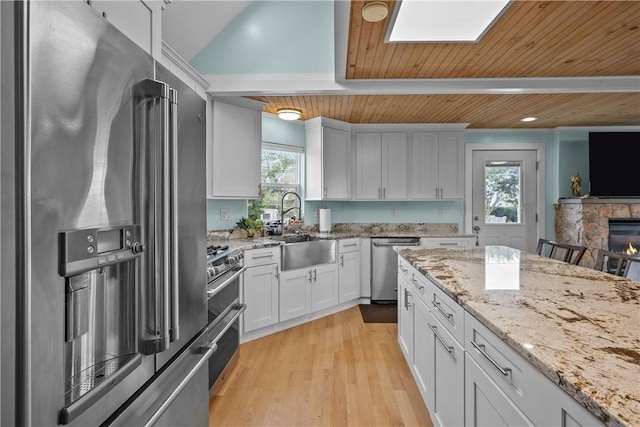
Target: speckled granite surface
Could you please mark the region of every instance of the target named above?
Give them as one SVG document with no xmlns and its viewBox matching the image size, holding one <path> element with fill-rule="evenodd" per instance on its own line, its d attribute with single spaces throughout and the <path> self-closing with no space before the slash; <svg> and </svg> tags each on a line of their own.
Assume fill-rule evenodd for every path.
<svg viewBox="0 0 640 427">
<path fill-rule="evenodd" d="M 486 248 L 448 249 L 402 248 L 399 253 L 493 332 L 601 420 L 611 426 L 640 426 L 640 283 L 582 267 L 571 265 L 509 248 L 491 246 Z M 523 343 L 532 344 L 534 348 L 524 349 Z"/>
<path fill-rule="evenodd" d="M 466 237 L 473 236 L 459 234 L 458 223 L 340 223 L 332 225 L 332 232 L 327 234 L 319 233 L 318 225 L 308 224 L 295 224 L 287 226 L 285 232 L 310 235 L 317 237 L 332 239 L 339 239 L 359 237 Z M 209 245 L 226 240 L 242 240 L 247 242 L 264 240 L 269 238 L 269 236 L 260 237 L 255 239 L 248 239 L 242 230 L 214 230 L 207 233 Z"/>
</svg>

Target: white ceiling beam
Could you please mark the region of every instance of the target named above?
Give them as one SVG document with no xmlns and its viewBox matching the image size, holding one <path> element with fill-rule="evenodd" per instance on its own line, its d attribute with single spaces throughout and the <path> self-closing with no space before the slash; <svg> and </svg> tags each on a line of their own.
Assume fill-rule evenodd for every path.
<svg viewBox="0 0 640 427">
<path fill-rule="evenodd" d="M 640 92 L 640 76 L 569 77 L 521 78 L 476 78 L 454 79 L 372 79 L 337 81 L 332 74 L 293 74 L 289 75 L 279 74 L 258 75 L 252 74 L 235 74 L 233 75 L 205 75 L 204 79 L 210 84 L 206 92 L 218 96 L 266 96 L 289 95 L 372 95 L 415 94 L 532 94 L 555 93 L 621 93 Z"/>
</svg>

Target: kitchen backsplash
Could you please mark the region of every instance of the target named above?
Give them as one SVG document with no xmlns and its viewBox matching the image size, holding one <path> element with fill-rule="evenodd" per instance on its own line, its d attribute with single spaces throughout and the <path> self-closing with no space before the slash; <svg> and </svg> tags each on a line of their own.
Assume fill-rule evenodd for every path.
<svg viewBox="0 0 640 427">
<path fill-rule="evenodd" d="M 337 223 L 332 225 L 332 234 L 348 234 L 368 236 L 378 236 L 386 233 L 393 234 L 400 234 L 404 235 L 414 233 L 420 236 L 440 236 L 456 234 L 460 233 L 459 227 L 457 223 L 354 223 Z M 243 230 L 236 229 L 232 230 L 212 230 L 208 231 L 207 236 L 209 241 L 217 241 L 231 239 L 246 239 L 247 235 Z M 314 234 L 319 233 L 319 229 L 317 224 L 293 224 L 286 227 L 285 233 Z"/>
</svg>

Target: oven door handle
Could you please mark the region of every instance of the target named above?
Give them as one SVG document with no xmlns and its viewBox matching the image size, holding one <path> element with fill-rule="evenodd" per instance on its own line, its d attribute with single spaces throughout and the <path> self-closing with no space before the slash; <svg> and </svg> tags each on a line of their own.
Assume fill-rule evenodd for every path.
<svg viewBox="0 0 640 427">
<path fill-rule="evenodd" d="M 213 340 L 207 340 L 200 348 L 200 350 L 203 354 L 197 363 L 172 392 L 158 409 L 144 425 L 146 427 L 153 427 L 167 409 L 189 382 L 192 378 L 217 350 L 217 343 L 224 334 L 242 314 L 246 309 L 246 304 L 238 304 L 233 308 L 238 311 L 233 316 L 217 334 Z"/>
<path fill-rule="evenodd" d="M 242 267 L 230 277 L 224 281 L 224 282 L 213 289 L 207 289 L 207 299 L 209 299 L 216 295 L 218 293 L 228 285 L 239 277 L 245 271 L 247 267 Z"/>
<path fill-rule="evenodd" d="M 246 304 L 236 304 L 233 308 L 236 312 L 234 313 L 232 318 L 227 322 L 226 322 L 222 328 L 218 332 L 218 323 L 215 328 L 212 329 L 212 331 L 216 331 L 215 338 L 207 342 L 202 348 L 205 352 L 209 347 L 213 347 L 217 348 L 217 343 L 221 338 L 239 317 L 243 314 L 247 307 Z"/>
</svg>

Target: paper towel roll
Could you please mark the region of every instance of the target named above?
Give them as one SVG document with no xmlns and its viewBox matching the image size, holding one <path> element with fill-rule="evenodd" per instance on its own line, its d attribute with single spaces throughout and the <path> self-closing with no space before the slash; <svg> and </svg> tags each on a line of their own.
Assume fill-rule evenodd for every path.
<svg viewBox="0 0 640 427">
<path fill-rule="evenodd" d="M 327 233 L 331 232 L 332 225 L 331 222 L 331 210 L 329 209 L 319 209 L 319 229 L 320 233 Z"/>
</svg>

